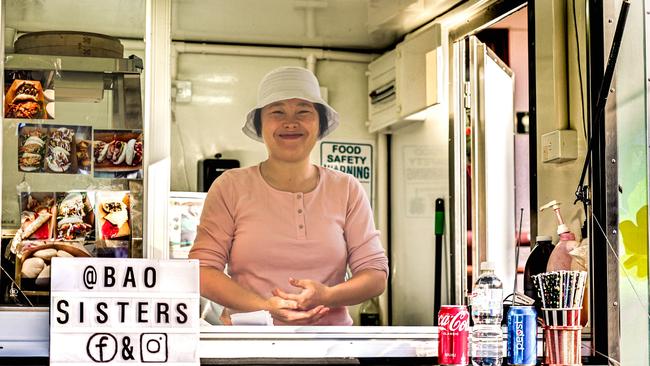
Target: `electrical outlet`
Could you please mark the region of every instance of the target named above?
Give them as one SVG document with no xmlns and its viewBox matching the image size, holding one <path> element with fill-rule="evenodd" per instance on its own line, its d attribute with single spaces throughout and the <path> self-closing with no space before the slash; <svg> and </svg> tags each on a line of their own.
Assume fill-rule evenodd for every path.
<svg viewBox="0 0 650 366">
<path fill-rule="evenodd" d="M 574 130 L 557 130 L 544 134 L 541 139 L 542 161 L 544 163 L 551 163 L 556 164 L 577 159 L 577 132 Z"/>
</svg>

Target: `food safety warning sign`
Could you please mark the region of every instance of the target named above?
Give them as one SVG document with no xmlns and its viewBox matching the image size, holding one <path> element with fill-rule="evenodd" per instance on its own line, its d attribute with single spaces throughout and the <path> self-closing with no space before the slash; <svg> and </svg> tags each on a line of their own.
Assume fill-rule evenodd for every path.
<svg viewBox="0 0 650 366">
<path fill-rule="evenodd" d="M 372 193 L 372 180 L 373 174 L 372 170 L 373 158 L 373 146 L 369 144 L 338 142 L 321 142 L 321 166 L 341 171 L 352 175 L 357 178 L 364 188 L 369 199 L 372 205 L 373 200 Z"/>
<path fill-rule="evenodd" d="M 197 260 L 167 260 L 88 258 L 53 258 L 51 270 L 50 344 L 50 365 L 91 365 L 102 364 L 123 365 L 127 364 L 170 365 L 199 365 L 198 349 L 199 343 L 199 266 Z"/>
</svg>

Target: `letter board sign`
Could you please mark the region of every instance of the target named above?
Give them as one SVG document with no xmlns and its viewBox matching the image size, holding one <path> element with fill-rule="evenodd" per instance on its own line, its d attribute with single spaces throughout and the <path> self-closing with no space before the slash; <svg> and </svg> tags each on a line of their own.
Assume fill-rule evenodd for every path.
<svg viewBox="0 0 650 366">
<path fill-rule="evenodd" d="M 372 205 L 372 190 L 373 170 L 372 172 L 373 156 L 373 146 L 370 144 L 335 142 L 321 142 L 321 166 L 344 172 L 353 175 L 362 185 Z"/>
<path fill-rule="evenodd" d="M 87 258 L 53 258 L 51 271 L 50 336 L 50 365 L 95 365 L 99 364 L 124 365 L 144 364 L 151 365 L 199 365 L 198 349 L 199 343 L 199 265 L 197 260 L 166 260 Z"/>
</svg>

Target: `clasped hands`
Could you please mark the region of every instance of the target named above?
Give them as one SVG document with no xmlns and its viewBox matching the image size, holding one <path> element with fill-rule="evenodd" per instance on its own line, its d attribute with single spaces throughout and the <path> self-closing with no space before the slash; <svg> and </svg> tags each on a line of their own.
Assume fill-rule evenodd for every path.
<svg viewBox="0 0 650 366">
<path fill-rule="evenodd" d="M 328 304 L 331 290 L 328 286 L 316 281 L 307 279 L 296 279 L 290 278 L 288 283 L 301 290 L 295 294 L 285 292 L 277 288 L 272 291 L 273 295 L 267 301 L 268 310 L 274 318 L 288 325 L 306 325 L 315 323 L 328 313 L 330 309 L 326 304 Z"/>
</svg>

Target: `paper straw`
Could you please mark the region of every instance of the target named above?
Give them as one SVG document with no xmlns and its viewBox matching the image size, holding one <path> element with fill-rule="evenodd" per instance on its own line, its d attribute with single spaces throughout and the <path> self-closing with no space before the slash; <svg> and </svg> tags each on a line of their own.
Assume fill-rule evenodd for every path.
<svg viewBox="0 0 650 366">
<path fill-rule="evenodd" d="M 574 303 L 576 306 L 580 306 L 581 304 L 582 293 L 584 289 L 584 279 L 581 272 L 577 272 L 577 278 L 576 291 Z"/>
<path fill-rule="evenodd" d="M 564 275 L 567 273 L 563 271 L 559 271 L 557 275 L 559 284 L 560 286 L 560 292 L 559 290 L 558 295 L 559 303 L 558 308 L 563 308 L 564 306 L 564 289 L 565 291 L 564 284 Z"/>
<path fill-rule="evenodd" d="M 572 306 L 574 307 L 578 307 L 582 304 L 578 304 L 577 297 L 576 295 L 579 293 L 578 289 L 580 277 L 580 273 L 578 272 L 573 272 L 572 277 L 572 292 L 571 296 Z"/>
<path fill-rule="evenodd" d="M 558 272 L 552 272 L 543 277 L 546 279 L 545 287 L 545 291 L 547 291 L 548 296 L 547 301 L 551 308 L 559 308 L 561 303 L 560 300 L 560 293 L 561 289 L 560 282 L 560 276 Z"/>
<path fill-rule="evenodd" d="M 567 272 L 565 281 L 566 285 L 566 300 L 565 307 L 569 308 L 574 306 L 573 305 L 573 296 L 572 298 L 573 290 L 573 282 L 572 280 L 573 276 L 573 272 Z"/>
<path fill-rule="evenodd" d="M 539 295 L 542 302 L 543 307 L 545 308 L 547 307 L 546 302 L 546 296 L 543 290 L 543 282 L 542 277 L 541 275 L 537 275 L 536 278 L 536 287 L 537 285 Z"/>
<path fill-rule="evenodd" d="M 547 289 L 546 284 L 547 281 L 546 276 L 542 276 L 541 275 L 540 280 L 542 287 L 542 293 L 544 294 L 544 298 L 546 303 L 546 307 L 551 307 L 551 299 L 549 293 Z"/>
<path fill-rule="evenodd" d="M 570 292 L 570 288 L 569 285 L 568 280 L 570 276 L 570 272 L 563 271 L 561 274 L 562 276 L 562 307 L 564 308 L 571 307 L 568 303 L 568 296 Z"/>
<path fill-rule="evenodd" d="M 549 283 L 550 283 L 550 278 L 547 273 L 543 273 L 541 277 L 542 291 L 546 300 L 546 306 L 547 308 L 551 308 L 553 307 L 552 300 L 552 296 Z"/>
<path fill-rule="evenodd" d="M 564 302 L 563 307 L 566 308 L 570 308 L 571 306 L 571 302 L 569 297 L 571 292 L 570 279 L 572 272 L 573 271 L 567 271 L 565 274 L 563 281 L 564 281 L 564 295 L 563 293 Z"/>
<path fill-rule="evenodd" d="M 579 304 L 581 304 L 583 303 L 585 288 L 587 276 L 587 272 L 584 272 L 584 271 L 580 273 L 580 277 L 579 298 Z"/>
<path fill-rule="evenodd" d="M 563 271 L 558 271 L 558 282 L 559 286 L 558 295 L 558 308 L 560 308 L 564 307 L 564 278 L 565 272 Z"/>
<path fill-rule="evenodd" d="M 567 297 L 569 300 L 567 303 L 567 308 L 571 308 L 575 307 L 575 299 L 572 297 L 575 293 L 575 284 L 574 279 L 575 271 L 570 271 L 567 280 L 569 284 L 568 286 Z"/>
</svg>

